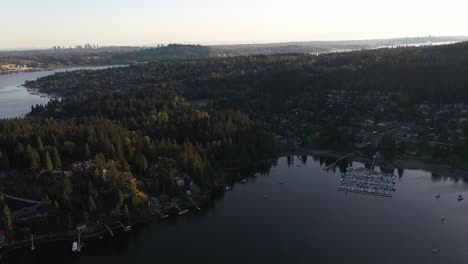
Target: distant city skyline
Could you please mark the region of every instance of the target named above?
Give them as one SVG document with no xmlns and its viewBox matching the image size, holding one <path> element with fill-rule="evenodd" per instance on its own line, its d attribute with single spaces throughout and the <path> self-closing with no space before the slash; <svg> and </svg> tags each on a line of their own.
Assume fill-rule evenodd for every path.
<svg viewBox="0 0 468 264">
<path fill-rule="evenodd" d="M 464 1 L 456 0 L 437 1 L 407 0 L 382 1 L 360 0 L 351 1 L 337 0 L 320 1 L 310 0 L 240 0 L 236 1 L 218 0 L 200 0 L 196 1 L 180 0 L 167 1 L 153 0 L 102 0 L 98 1 L 86 0 L 79 1 L 53 0 L 19 0 L 2 3 L 0 12 L 3 22 L 0 28 L 0 49 L 15 49 L 48 48 L 54 46 L 72 46 L 90 43 L 107 46 L 142 46 L 173 43 L 192 44 L 234 44 L 329 40 L 344 40 L 434 36 L 468 36 L 467 19 L 464 13 L 468 6 Z"/>
</svg>

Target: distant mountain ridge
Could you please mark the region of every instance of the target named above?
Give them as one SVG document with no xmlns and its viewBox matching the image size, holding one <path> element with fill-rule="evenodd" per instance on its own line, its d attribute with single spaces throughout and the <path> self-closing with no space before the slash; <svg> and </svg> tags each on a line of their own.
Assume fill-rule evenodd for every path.
<svg viewBox="0 0 468 264">
<path fill-rule="evenodd" d="M 129 60 L 133 60 L 141 62 L 151 61 L 157 59 L 172 59 L 195 58 L 202 58 L 215 57 L 220 55 L 220 51 L 218 49 L 205 46 L 197 45 L 170 44 L 170 45 L 160 47 L 152 48 L 146 48 L 128 53 L 118 54 L 115 59 Z"/>
<path fill-rule="evenodd" d="M 27 69 L 32 71 L 75 66 L 90 66 L 143 63 L 160 60 L 183 59 L 193 59 L 250 55 L 291 54 L 314 54 L 332 52 L 340 52 L 356 50 L 373 49 L 387 47 L 429 45 L 434 45 L 464 41 L 468 40 L 468 37 L 462 36 L 434 37 L 424 37 L 389 39 L 361 40 L 333 41 L 316 41 L 261 44 L 219 45 L 208 46 L 179 44 L 172 44 L 155 47 L 111 47 L 89 48 L 66 48 L 58 49 L 19 51 L 0 51 L 0 73 L 8 73 L 8 69 L 13 72 Z"/>
<path fill-rule="evenodd" d="M 468 36 L 443 36 L 439 37 L 431 36 L 426 37 L 415 37 L 403 38 L 381 39 L 357 40 L 329 41 L 314 41 L 292 42 L 274 43 L 252 44 L 215 45 L 209 46 L 220 50 L 233 51 L 245 54 L 273 54 L 296 53 L 315 53 L 330 52 L 338 50 L 343 51 L 349 50 L 372 49 L 383 47 L 401 46 L 421 44 L 427 44 L 427 45 L 439 43 L 451 42 L 468 41 Z"/>
</svg>

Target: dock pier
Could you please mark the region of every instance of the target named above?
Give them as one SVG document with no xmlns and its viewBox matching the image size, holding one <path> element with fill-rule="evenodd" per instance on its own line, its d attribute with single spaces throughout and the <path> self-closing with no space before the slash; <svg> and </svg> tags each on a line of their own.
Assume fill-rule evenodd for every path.
<svg viewBox="0 0 468 264">
<path fill-rule="evenodd" d="M 82 245 L 81 244 L 81 231 L 78 230 L 78 245 L 77 252 L 80 252 L 81 250 Z"/>
<path fill-rule="evenodd" d="M 131 226 L 126 226 L 124 225 L 119 221 L 116 222 L 122 227 L 123 231 L 127 232 L 130 231 L 131 231 Z"/>
<path fill-rule="evenodd" d="M 35 235 L 31 234 L 31 251 L 34 251 L 35 249 L 34 240 L 34 236 Z"/>
<path fill-rule="evenodd" d="M 328 170 L 330 168 L 334 166 L 340 161 L 345 159 L 353 155 L 352 153 L 349 153 L 344 156 L 338 159 L 333 163 L 325 168 L 324 169 L 324 170 Z"/>
<path fill-rule="evenodd" d="M 109 228 L 110 227 L 105 224 L 106 223 L 100 222 L 109 232 L 112 238 L 113 236 L 114 238 L 114 234 L 113 231 Z"/>
<path fill-rule="evenodd" d="M 164 214 L 162 214 L 160 210 L 156 210 L 156 211 L 160 216 L 162 218 L 168 218 L 169 216 L 170 215 Z"/>
<path fill-rule="evenodd" d="M 193 204 L 197 209 L 197 210 L 201 210 L 201 209 L 192 199 L 191 201 Z"/>
<path fill-rule="evenodd" d="M 174 203 L 173 205 L 177 210 L 178 208 L 179 212 L 178 214 L 180 215 L 184 214 L 188 212 L 188 209 L 186 209 L 182 210 L 178 205 Z"/>
</svg>

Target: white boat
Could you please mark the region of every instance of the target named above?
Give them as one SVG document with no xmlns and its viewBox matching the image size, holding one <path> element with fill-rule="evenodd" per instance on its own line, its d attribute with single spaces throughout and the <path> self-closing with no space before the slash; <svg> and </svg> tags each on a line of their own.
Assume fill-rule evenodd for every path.
<svg viewBox="0 0 468 264">
<path fill-rule="evenodd" d="M 132 227 L 131 226 L 127 226 L 122 229 L 126 232 L 133 230 L 132 229 Z"/>
<path fill-rule="evenodd" d="M 241 183 L 246 183 L 247 181 L 247 179 L 242 179 Z"/>
<path fill-rule="evenodd" d="M 72 252 L 77 252 L 78 248 L 78 243 L 77 242 L 73 242 L 72 247 Z"/>
<path fill-rule="evenodd" d="M 228 191 L 232 188 L 230 186 L 225 186 L 225 191 Z"/>
</svg>

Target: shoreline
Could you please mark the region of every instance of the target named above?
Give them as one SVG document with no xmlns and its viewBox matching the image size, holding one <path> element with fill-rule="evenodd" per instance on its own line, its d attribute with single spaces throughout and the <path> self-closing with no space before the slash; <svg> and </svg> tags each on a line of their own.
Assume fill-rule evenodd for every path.
<svg viewBox="0 0 468 264">
<path fill-rule="evenodd" d="M 385 161 L 379 164 L 380 167 L 387 168 L 393 168 L 413 170 L 422 170 L 451 177 L 466 177 L 468 171 L 451 167 L 450 165 L 432 162 L 427 160 L 407 159 L 393 159 L 395 160 Z M 373 159 L 358 152 L 342 152 L 330 150 L 316 149 L 302 149 L 293 151 L 283 152 L 269 159 L 260 160 L 241 168 L 226 168 L 226 171 L 231 172 L 234 170 L 239 170 L 245 168 L 255 167 L 261 163 L 288 156 L 296 156 L 300 155 L 317 156 L 334 159 L 338 159 L 346 155 L 351 154 L 346 160 L 367 163 L 371 163 Z M 35 245 L 51 244 L 63 241 L 71 242 L 76 240 L 77 231 L 63 233 L 46 235 L 40 236 L 34 241 Z M 0 249 L 0 253 L 8 253 L 23 249 L 27 249 L 30 245 L 30 240 L 27 239 L 22 241 L 18 241 L 10 245 L 6 245 Z M 135 219 L 129 222 L 130 226 L 151 222 L 161 221 L 162 219 L 157 213 L 153 213 L 138 219 Z M 214 195 L 223 185 L 218 184 L 213 190 L 207 193 L 203 197 L 198 203 L 201 207 L 214 200 Z M 96 239 L 109 232 L 105 228 L 100 230 L 88 233 L 82 233 L 82 239 L 87 240 L 92 239 Z M 121 225 L 115 223 L 108 227 L 113 231 L 118 231 L 122 229 Z M 190 206 L 186 209 L 192 209 L 197 208 L 194 206 Z"/>
<path fill-rule="evenodd" d="M 118 63 L 114 64 L 104 64 L 100 65 L 100 64 L 79 65 L 66 65 L 54 67 L 46 68 L 40 68 L 32 70 L 19 71 L 9 72 L 0 72 L 0 76 L 4 76 L 9 75 L 24 73 L 34 73 L 39 72 L 52 71 L 60 69 L 65 69 L 87 67 L 106 67 L 104 66 L 114 67 L 118 66 L 120 67 L 124 67 L 132 65 L 133 64 L 125 64 Z"/>
<path fill-rule="evenodd" d="M 57 234 L 40 235 L 34 238 L 34 244 L 35 246 L 39 245 L 52 244 L 60 242 L 71 242 L 76 241 L 77 235 L 77 231 L 68 231 L 70 232 L 56 233 Z M 0 257 L 3 253 L 7 253 L 6 254 L 24 249 L 28 249 L 30 247 L 31 243 L 30 239 L 25 239 L 27 240 L 16 241 L 12 244 L 5 245 L 0 248 Z M 162 219 L 158 213 L 150 213 L 150 214 L 140 218 L 129 221 L 128 225 L 133 226 L 131 227 L 141 224 L 152 222 L 161 221 Z M 95 239 L 100 239 L 98 238 L 110 232 L 105 228 L 101 227 L 100 230 L 87 233 L 82 233 L 81 238 L 83 241 Z M 221 186 L 216 186 L 213 190 L 203 195 L 201 200 L 197 201 L 200 206 L 203 206 L 210 202 L 214 200 L 214 195 L 218 190 Z M 118 232 L 122 230 L 122 226 L 117 223 L 109 225 L 109 229 L 114 232 Z M 193 205 L 186 208 L 187 209 L 192 209 L 197 208 Z M 176 217 L 178 215 L 173 215 Z"/>
<path fill-rule="evenodd" d="M 452 177 L 467 177 L 468 173 L 468 170 L 454 167 L 446 163 L 440 163 L 440 162 L 423 159 L 408 158 L 406 159 L 397 158 L 390 160 L 379 163 L 379 166 L 385 168 L 395 168 L 411 170 L 421 170 L 430 172 L 435 174 L 447 176 Z M 310 149 L 308 150 L 299 150 L 292 153 L 301 153 L 299 154 L 288 154 L 291 155 L 314 155 L 329 158 L 333 158 L 337 159 L 346 155 L 350 152 L 341 152 L 330 150 Z M 365 163 L 372 163 L 372 158 L 364 155 L 355 151 L 350 153 L 352 154 L 347 160 Z"/>
</svg>

